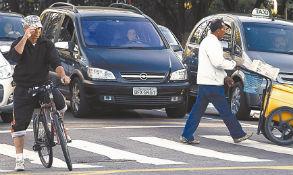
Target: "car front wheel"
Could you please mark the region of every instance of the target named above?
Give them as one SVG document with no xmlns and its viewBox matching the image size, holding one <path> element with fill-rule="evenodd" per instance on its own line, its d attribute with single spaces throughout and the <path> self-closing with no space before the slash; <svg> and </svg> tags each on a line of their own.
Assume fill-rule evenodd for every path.
<svg viewBox="0 0 293 175">
<path fill-rule="evenodd" d="M 171 118 L 181 118 L 185 117 L 185 116 L 187 112 L 187 107 L 185 103 L 184 104 L 177 106 L 179 107 L 171 108 L 167 108 L 165 109 L 168 117 Z"/>
<path fill-rule="evenodd" d="M 71 85 L 71 98 L 70 102 L 73 115 L 80 118 L 85 116 L 85 115 L 89 114 L 89 110 L 90 110 L 88 105 L 86 102 L 84 90 L 82 86 L 81 80 L 80 80 L 77 78 L 76 77 L 73 81 L 73 82 Z"/>
<path fill-rule="evenodd" d="M 249 120 L 250 118 L 250 111 L 251 111 L 247 103 L 247 102 L 244 91 L 243 90 L 243 86 L 241 82 L 237 82 L 232 89 L 231 96 L 230 95 L 230 100 L 231 104 L 230 105 L 232 113 L 236 115 L 237 119 L 244 120 Z"/>
<path fill-rule="evenodd" d="M 13 113 L 2 113 L 1 116 L 1 118 L 4 123 L 8 123 L 12 122 L 13 118 Z"/>
</svg>

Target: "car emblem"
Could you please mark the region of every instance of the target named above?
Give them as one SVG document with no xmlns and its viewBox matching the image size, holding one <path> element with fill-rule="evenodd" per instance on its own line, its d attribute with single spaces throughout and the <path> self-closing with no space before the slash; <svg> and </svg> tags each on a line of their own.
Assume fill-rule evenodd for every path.
<svg viewBox="0 0 293 175">
<path fill-rule="evenodd" d="M 147 80 L 147 74 L 145 73 L 141 73 L 140 75 L 140 79 L 143 80 Z"/>
</svg>

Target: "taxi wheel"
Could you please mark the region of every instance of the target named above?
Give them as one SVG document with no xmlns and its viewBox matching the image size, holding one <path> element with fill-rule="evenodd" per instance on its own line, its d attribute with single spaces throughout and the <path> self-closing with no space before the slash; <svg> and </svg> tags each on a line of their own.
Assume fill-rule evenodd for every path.
<svg viewBox="0 0 293 175">
<path fill-rule="evenodd" d="M 90 110 L 85 98 L 85 95 L 84 90 L 82 86 L 81 82 L 78 78 L 74 78 L 70 87 L 71 97 L 70 103 L 71 105 L 71 109 L 74 116 L 80 118 L 85 117 L 85 115 L 89 114 L 89 112 Z"/>
<path fill-rule="evenodd" d="M 1 116 L 1 118 L 4 123 L 8 123 L 12 122 L 13 118 L 13 113 L 2 113 Z"/>
<path fill-rule="evenodd" d="M 292 127 L 293 119 L 293 108 L 285 107 L 281 107 L 276 109 L 266 118 L 265 125 L 265 132 L 270 141 L 271 141 L 279 145 L 288 145 L 293 144 L 293 125 Z"/>
<path fill-rule="evenodd" d="M 187 107 L 185 103 L 182 105 L 177 106 L 179 107 L 171 108 L 167 108 L 165 109 L 168 117 L 171 118 L 184 118 L 187 112 Z"/>
<path fill-rule="evenodd" d="M 235 83 L 232 89 L 230 97 L 230 105 L 232 113 L 236 115 L 237 119 L 242 120 L 249 120 L 250 118 L 250 111 L 251 111 L 247 103 L 245 95 L 243 88 L 243 86 L 241 82 L 236 82 L 238 83 Z"/>
</svg>

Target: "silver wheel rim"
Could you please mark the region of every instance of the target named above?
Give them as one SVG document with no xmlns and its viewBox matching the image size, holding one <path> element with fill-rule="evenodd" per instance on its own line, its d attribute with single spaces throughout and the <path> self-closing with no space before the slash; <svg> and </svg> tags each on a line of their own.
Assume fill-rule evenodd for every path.
<svg viewBox="0 0 293 175">
<path fill-rule="evenodd" d="M 240 108 L 240 107 L 241 91 L 239 87 L 236 87 L 232 93 L 231 102 L 231 109 L 232 113 L 236 115 Z"/>
<path fill-rule="evenodd" d="M 75 83 L 72 88 L 72 106 L 74 111 L 77 112 L 79 110 L 80 100 L 80 90 L 77 84 Z"/>
</svg>

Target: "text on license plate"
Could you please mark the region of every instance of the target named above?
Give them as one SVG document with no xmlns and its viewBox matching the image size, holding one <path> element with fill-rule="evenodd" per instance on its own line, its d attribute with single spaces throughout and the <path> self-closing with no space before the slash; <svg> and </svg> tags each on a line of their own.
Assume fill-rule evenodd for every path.
<svg viewBox="0 0 293 175">
<path fill-rule="evenodd" d="M 155 87 L 133 87 L 133 95 L 144 96 L 156 96 L 157 94 L 157 88 Z"/>
</svg>

